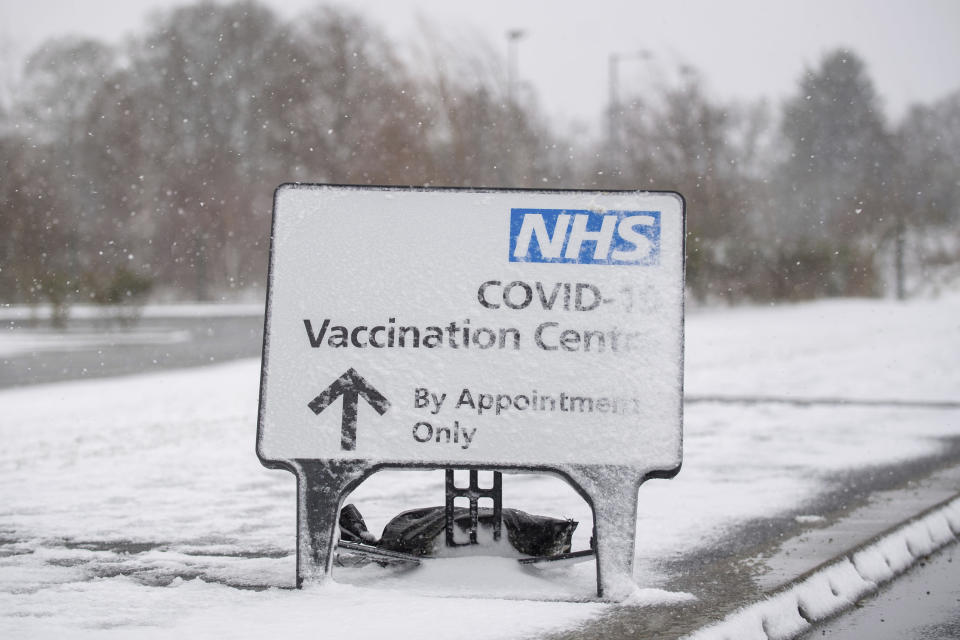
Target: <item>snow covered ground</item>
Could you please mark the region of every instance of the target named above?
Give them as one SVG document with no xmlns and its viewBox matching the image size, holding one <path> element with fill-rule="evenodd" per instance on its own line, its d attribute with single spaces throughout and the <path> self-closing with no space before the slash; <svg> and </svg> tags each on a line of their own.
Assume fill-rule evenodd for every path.
<svg viewBox="0 0 960 640">
<path fill-rule="evenodd" d="M 373 567 L 337 570 L 334 584 L 294 591 L 295 483 L 289 474 L 262 468 L 254 455 L 259 361 L 247 360 L 198 369 L 0 391 L 0 637 L 261 637 L 266 634 L 417 638 L 429 635 L 469 638 L 525 637 L 575 625 L 613 606 L 595 602 L 555 602 L 555 598 L 590 597 L 594 576 L 591 563 L 567 569 L 522 569 L 508 558 L 446 558 L 405 573 Z M 944 437 L 960 435 L 960 409 L 846 405 L 727 404 L 702 402 L 686 407 L 684 468 L 676 480 L 648 482 L 640 491 L 634 606 L 684 600 L 698 595 L 662 591 L 664 562 L 721 541 L 739 523 L 776 514 L 818 515 L 802 510 L 818 496 L 829 473 L 923 456 L 938 450 Z M 686 391 L 694 396 L 754 396 L 960 402 L 960 295 L 908 303 L 842 300 L 776 307 L 699 310 L 687 317 Z M 352 497 L 375 532 L 402 509 L 442 503 L 442 472 L 384 472 L 367 481 Z M 537 513 L 575 518 L 581 522 L 573 545 L 586 547 L 590 528 L 590 509 L 563 483 L 548 476 L 505 476 L 504 504 Z M 476 599 L 496 593 L 507 599 Z"/>
</svg>

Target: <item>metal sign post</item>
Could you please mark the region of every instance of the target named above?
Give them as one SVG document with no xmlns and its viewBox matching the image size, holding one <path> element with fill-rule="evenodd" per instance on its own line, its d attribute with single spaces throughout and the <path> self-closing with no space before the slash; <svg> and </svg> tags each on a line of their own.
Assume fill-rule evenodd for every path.
<svg viewBox="0 0 960 640">
<path fill-rule="evenodd" d="M 265 466 L 290 470 L 298 481 L 298 583 L 323 580 L 331 571 L 341 502 L 363 480 L 383 468 L 468 469 L 551 473 L 565 478 L 593 508 L 599 596 L 616 599 L 631 589 L 638 488 L 649 477 L 673 477 L 681 465 L 682 426 L 684 201 L 674 193 L 390 188 L 291 184 L 278 187 L 275 200 L 256 452 Z"/>
</svg>

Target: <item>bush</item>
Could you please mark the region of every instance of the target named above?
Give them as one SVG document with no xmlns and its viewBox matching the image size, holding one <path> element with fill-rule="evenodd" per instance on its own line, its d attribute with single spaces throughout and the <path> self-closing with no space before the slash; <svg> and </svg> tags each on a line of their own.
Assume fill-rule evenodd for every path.
<svg viewBox="0 0 960 640">
<path fill-rule="evenodd" d="M 125 325 L 134 323 L 139 320 L 143 305 L 146 301 L 153 287 L 153 279 L 148 276 L 141 275 L 126 267 L 119 267 L 103 282 L 95 276 L 89 273 L 86 279 L 90 290 L 90 298 L 94 303 L 110 308 L 110 315 L 119 322 Z"/>
</svg>

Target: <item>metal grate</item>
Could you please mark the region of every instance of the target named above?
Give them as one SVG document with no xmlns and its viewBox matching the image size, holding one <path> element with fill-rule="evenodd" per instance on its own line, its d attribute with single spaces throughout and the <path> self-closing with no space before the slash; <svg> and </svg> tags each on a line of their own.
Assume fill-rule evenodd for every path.
<svg viewBox="0 0 960 640">
<path fill-rule="evenodd" d="M 493 487 L 482 489 L 479 486 L 477 470 L 469 470 L 469 487 L 457 487 L 455 482 L 454 469 L 446 469 L 446 484 L 445 521 L 446 543 L 448 547 L 459 546 L 454 539 L 454 499 L 460 497 L 465 497 L 469 499 L 470 522 L 469 544 L 478 544 L 477 535 L 479 524 L 479 513 L 478 502 L 479 498 L 491 498 L 493 502 L 493 540 L 499 540 L 501 536 L 502 516 L 502 474 L 497 471 L 493 471 Z"/>
</svg>

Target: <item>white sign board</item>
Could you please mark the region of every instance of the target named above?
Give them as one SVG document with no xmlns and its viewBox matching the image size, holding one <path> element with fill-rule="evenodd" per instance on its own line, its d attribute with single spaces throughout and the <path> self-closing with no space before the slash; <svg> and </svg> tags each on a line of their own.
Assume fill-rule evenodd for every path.
<svg viewBox="0 0 960 640">
<path fill-rule="evenodd" d="M 681 464 L 681 438 L 684 214 L 682 198 L 672 193 L 628 192 L 437 190 L 284 185 L 276 192 L 258 442 L 261 459 L 278 462 L 297 459 L 364 460 L 371 463 L 539 468 L 569 465 L 629 465 L 649 471 L 671 471 Z"/>
</svg>

